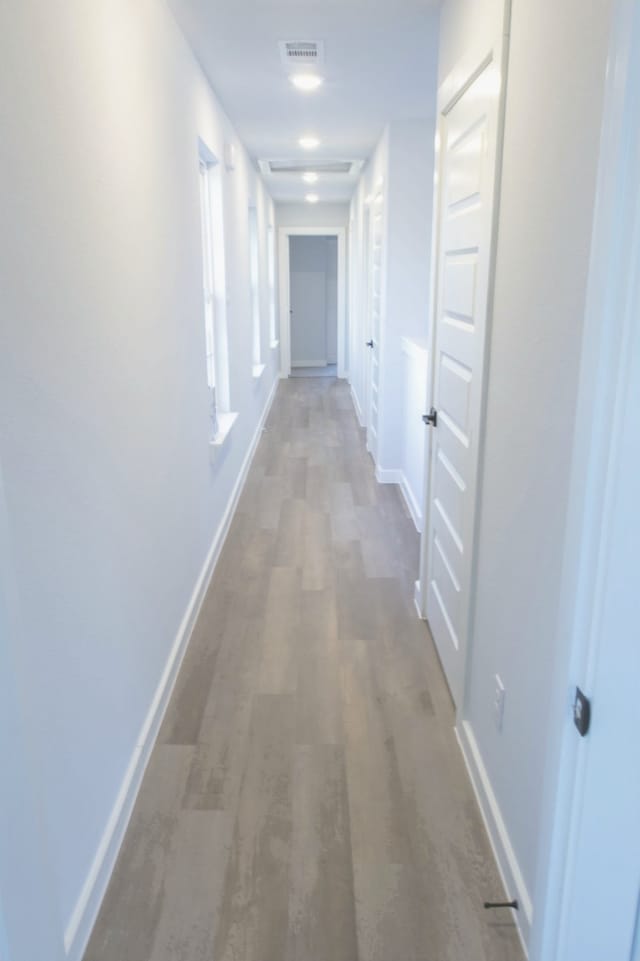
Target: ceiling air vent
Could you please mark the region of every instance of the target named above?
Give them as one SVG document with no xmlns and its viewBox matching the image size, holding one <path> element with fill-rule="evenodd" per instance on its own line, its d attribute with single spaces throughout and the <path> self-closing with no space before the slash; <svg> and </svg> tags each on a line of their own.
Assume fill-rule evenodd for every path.
<svg viewBox="0 0 640 961">
<path fill-rule="evenodd" d="M 324 46 L 322 41 L 279 41 L 280 58 L 283 64 L 289 69 L 297 65 L 301 66 L 318 65 L 324 63 Z"/>
<path fill-rule="evenodd" d="M 274 174 L 302 174 L 306 172 L 316 172 L 319 174 L 351 174 L 354 165 L 352 161 L 339 161 L 301 164 L 284 161 L 271 160 L 267 162 L 267 168 L 266 172 Z"/>
</svg>

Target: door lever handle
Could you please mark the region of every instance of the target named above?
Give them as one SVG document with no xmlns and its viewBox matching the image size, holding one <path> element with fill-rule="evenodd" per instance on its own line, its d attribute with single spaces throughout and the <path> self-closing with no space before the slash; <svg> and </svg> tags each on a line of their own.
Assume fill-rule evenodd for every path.
<svg viewBox="0 0 640 961">
<path fill-rule="evenodd" d="M 368 348 L 373 348 L 374 346 L 374 341 L 371 339 L 366 342 L 366 346 L 370 347 Z"/>
<path fill-rule="evenodd" d="M 431 406 L 430 412 L 422 415 L 422 420 L 425 425 L 436 427 L 437 425 L 437 412 L 435 408 Z"/>
</svg>

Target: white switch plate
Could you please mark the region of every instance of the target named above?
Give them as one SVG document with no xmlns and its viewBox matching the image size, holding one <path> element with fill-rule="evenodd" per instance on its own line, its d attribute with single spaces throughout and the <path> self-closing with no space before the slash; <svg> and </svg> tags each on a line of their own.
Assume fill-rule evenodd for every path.
<svg viewBox="0 0 640 961">
<path fill-rule="evenodd" d="M 498 732 L 502 731 L 504 715 L 505 695 L 505 689 L 500 676 L 495 674 L 495 688 L 493 708 L 495 725 Z"/>
</svg>

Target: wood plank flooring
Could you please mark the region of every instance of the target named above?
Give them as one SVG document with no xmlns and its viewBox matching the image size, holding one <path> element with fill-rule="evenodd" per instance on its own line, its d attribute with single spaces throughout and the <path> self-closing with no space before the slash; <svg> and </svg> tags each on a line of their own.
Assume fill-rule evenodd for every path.
<svg viewBox="0 0 640 961">
<path fill-rule="evenodd" d="M 511 917 L 482 911 L 483 898 L 502 898 L 502 889 L 453 731 L 454 713 L 427 627 L 416 618 L 411 599 L 418 566 L 418 539 L 396 488 L 377 484 L 345 383 L 321 377 L 282 381 L 180 674 L 84 961 L 523 961 Z"/>
</svg>

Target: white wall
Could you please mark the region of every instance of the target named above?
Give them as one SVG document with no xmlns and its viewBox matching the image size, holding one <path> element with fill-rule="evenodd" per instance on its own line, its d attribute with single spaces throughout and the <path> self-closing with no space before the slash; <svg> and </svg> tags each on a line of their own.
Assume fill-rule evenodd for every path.
<svg viewBox="0 0 640 961">
<path fill-rule="evenodd" d="M 374 191 L 382 191 L 385 222 L 383 229 L 383 259 L 388 247 L 386 229 L 386 196 L 383 189 L 388 177 L 388 128 L 383 134 L 359 181 L 351 204 L 349 220 L 350 253 L 349 288 L 350 319 L 349 332 L 349 377 L 352 395 L 361 424 L 366 422 L 368 397 L 367 386 L 368 357 L 365 345 L 368 330 L 367 321 L 368 302 L 367 279 L 367 265 L 370 255 L 370 240 L 367 236 L 365 223 Z M 384 318 L 385 302 L 385 279 L 386 271 L 383 266 L 382 287 L 382 313 Z"/>
<path fill-rule="evenodd" d="M 0 469 L 0 755 L 2 762 L 0 805 L 0 957 L 5 961 L 13 959 L 49 958 L 53 961 L 61 961 L 64 955 L 49 847 L 44 826 L 40 774 L 33 751 L 35 740 L 28 700 L 25 696 L 25 675 L 20 642 L 20 616 L 2 474 Z"/>
<path fill-rule="evenodd" d="M 320 227 L 327 226 L 336 227 L 340 226 L 347 227 L 349 220 L 349 204 L 339 204 L 319 203 L 314 205 L 306 203 L 301 204 L 285 203 L 276 203 L 275 208 L 277 227 Z"/>
<path fill-rule="evenodd" d="M 220 158 L 226 141 L 238 141 L 164 4 L 157 1 L 97 0 L 89 5 L 75 0 L 53 7 L 26 0 L 0 8 L 0 115 L 2 119 L 2 188 L 0 192 L 0 286 L 3 298 L 0 331 L 0 452 L 12 555 L 7 559 L 16 591 L 7 651 L 15 695 L 28 719 L 5 754 L 2 795 L 2 814 L 20 807 L 25 777 L 37 784 L 44 844 L 35 852 L 27 818 L 17 818 L 0 873 L 0 893 L 12 961 L 58 959 L 64 932 L 72 939 L 76 920 L 81 928 L 69 956 L 78 958 L 88 916 L 76 913 L 129 763 L 139 757 L 141 733 L 195 586 L 217 532 L 277 373 L 276 352 L 264 353 L 268 369 L 257 383 L 252 376 L 247 208 L 251 198 L 258 203 L 261 231 L 274 216 L 271 204 L 239 144 L 236 170 L 223 173 L 228 277 L 231 405 L 240 414 L 228 444 L 214 465 L 209 460 L 198 189 L 198 137 Z M 266 275 L 262 272 L 263 344 L 268 344 Z M 33 856 L 47 861 L 41 878 L 26 870 Z M 31 924 L 17 914 L 16 903 L 29 905 Z"/>
<path fill-rule="evenodd" d="M 400 483 L 417 530 L 422 532 L 424 524 L 424 508 L 426 483 L 425 470 L 425 459 L 428 434 L 421 416 L 428 410 L 429 389 L 430 383 L 428 342 L 425 338 L 419 339 L 403 337 L 401 342 L 402 358 L 402 422 L 398 426 L 401 436 Z"/>
<path fill-rule="evenodd" d="M 485 444 L 481 472 L 476 597 L 466 698 L 459 720 L 467 755 L 478 782 L 512 896 L 518 896 L 523 909 L 517 914 L 527 935 L 538 863 L 550 681 L 555 659 L 554 640 L 567 502 L 569 465 L 574 421 L 610 9 L 609 1 L 589 6 L 574 0 L 559 5 L 550 0 L 513 0 L 494 304 L 490 338 Z M 442 14 L 441 79 L 471 43 L 477 44 L 477 26 L 488 14 L 495 1 L 447 0 Z M 498 734 L 493 721 L 494 674 L 499 673 L 506 690 L 503 731 Z"/>
<path fill-rule="evenodd" d="M 419 361 L 424 390 L 407 390 L 407 353 L 403 349 L 403 340 L 410 339 L 420 351 L 428 338 L 430 321 L 430 270 L 433 190 L 433 148 L 435 129 L 435 65 L 432 90 L 425 92 L 425 111 L 431 107 L 431 117 L 418 120 L 396 120 L 389 125 L 362 177 L 352 204 L 350 222 L 352 245 L 351 303 L 352 316 L 350 377 L 355 406 L 366 422 L 368 401 L 367 324 L 366 260 L 369 254 L 365 220 L 377 194 L 382 193 L 384 226 L 383 232 L 382 325 L 379 348 L 381 359 L 377 464 L 379 479 L 402 483 L 418 525 L 421 520 L 415 508 L 423 502 L 423 478 L 418 482 L 414 471 L 416 431 L 425 432 L 419 416 L 424 412 L 423 398 L 426 393 L 426 371 Z M 416 352 L 412 349 L 410 357 L 416 361 Z M 413 365 L 410 376 L 413 382 L 415 371 Z"/>
<path fill-rule="evenodd" d="M 406 410 L 402 401 L 403 368 L 402 337 L 423 341 L 428 338 L 430 326 L 430 269 L 433 195 L 433 148 L 435 132 L 435 93 L 434 89 L 433 112 L 429 120 L 393 122 L 389 134 L 389 161 L 387 187 L 387 231 L 388 241 L 384 363 L 381 405 L 381 428 L 379 452 L 380 468 L 393 469 L 402 464 L 405 427 L 410 418 L 419 421 L 423 410 Z"/>
</svg>

